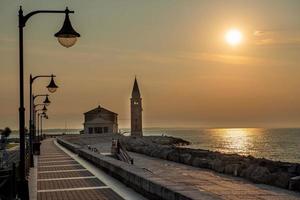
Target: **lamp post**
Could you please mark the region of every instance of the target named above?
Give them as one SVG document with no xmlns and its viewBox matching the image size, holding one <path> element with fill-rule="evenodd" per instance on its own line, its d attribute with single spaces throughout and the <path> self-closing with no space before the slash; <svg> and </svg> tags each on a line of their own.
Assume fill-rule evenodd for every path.
<svg viewBox="0 0 300 200">
<path fill-rule="evenodd" d="M 39 10 L 31 12 L 26 15 L 23 15 L 22 7 L 20 7 L 19 12 L 19 88 L 20 92 L 19 96 L 20 100 L 19 111 L 19 127 L 20 149 L 20 162 L 19 166 L 20 172 L 19 195 L 22 200 L 29 199 L 28 182 L 26 178 L 25 169 L 25 118 L 24 95 L 24 71 L 23 48 L 23 30 L 29 18 L 36 14 L 41 13 L 65 13 L 65 20 L 63 25 L 60 31 L 55 34 L 55 37 L 57 37 L 60 44 L 66 47 L 69 47 L 74 45 L 77 39 L 80 35 L 73 28 L 70 21 L 69 17 L 69 13 L 74 13 L 74 11 L 69 11 L 67 7 L 65 10 Z"/>
<path fill-rule="evenodd" d="M 55 75 L 41 75 L 35 76 L 33 77 L 30 73 L 30 111 L 29 130 L 30 128 L 29 137 L 30 155 L 30 167 L 34 167 L 33 154 L 33 144 L 34 132 L 33 115 L 32 116 L 33 110 L 33 102 L 32 87 L 34 80 L 36 80 L 38 78 L 43 78 L 47 77 L 51 78 L 50 82 L 47 87 L 49 92 L 53 93 L 54 92 L 57 90 L 58 86 L 55 84 L 54 79 Z M 47 96 L 44 102 L 45 104 L 45 101 L 49 103 L 51 102 L 49 100 Z"/>
<path fill-rule="evenodd" d="M 49 106 L 49 105 L 51 102 L 49 99 L 49 95 L 47 94 L 39 94 L 37 95 L 32 95 L 32 101 L 33 107 L 32 111 L 34 114 L 35 108 L 35 106 L 39 105 L 37 103 L 36 105 L 34 104 L 37 97 L 45 97 L 45 98 L 42 105 Z M 35 119 L 34 121 L 35 115 L 32 115 L 32 122 L 33 134 L 33 138 L 36 138 L 35 131 Z"/>
<path fill-rule="evenodd" d="M 36 130 L 36 112 L 40 110 L 46 112 L 47 110 L 46 106 L 49 106 L 51 102 L 50 101 L 48 97 L 50 95 L 46 94 L 40 94 L 38 95 L 33 95 L 33 111 L 34 115 L 32 117 L 32 124 L 33 130 L 32 128 L 33 135 L 32 140 L 33 138 L 32 152 L 32 156 L 33 158 L 33 154 L 38 155 L 40 155 L 40 146 L 41 144 L 39 138 L 37 137 Z M 38 97 L 42 97 L 45 96 L 45 99 L 42 104 L 34 104 L 35 99 Z M 43 106 L 43 109 L 36 110 L 37 105 L 38 106 Z"/>
<path fill-rule="evenodd" d="M 40 143 L 39 133 L 40 117 L 41 114 L 46 114 L 47 110 L 47 108 L 45 106 L 44 104 L 43 109 L 38 109 L 34 111 L 35 120 L 36 119 L 37 119 L 37 123 L 35 122 L 37 124 L 36 133 L 35 139 L 37 143 Z M 35 153 L 38 155 L 40 155 L 40 152 L 39 147 L 41 146 L 38 146 L 38 150 L 37 148 L 34 149 L 38 152 Z M 38 113 L 38 111 L 42 111 L 42 113 Z M 36 116 L 37 114 L 37 117 Z"/>
<path fill-rule="evenodd" d="M 40 105 L 39 104 L 35 104 L 35 101 L 37 97 L 45 97 L 45 98 L 42 104 L 41 105 L 49 106 L 51 102 L 49 99 L 49 95 L 47 94 L 39 94 L 37 95 L 32 95 L 32 103 L 33 105 L 32 112 L 34 112 L 36 106 Z M 32 118 L 33 118 L 32 124 L 33 122 L 32 128 L 33 126 L 33 138 L 35 138 L 35 124 L 34 117 L 35 117 L 33 114 Z"/>
<path fill-rule="evenodd" d="M 42 135 L 43 137 L 43 132 L 41 131 L 43 131 L 42 127 L 42 123 L 43 119 L 42 121 L 43 118 L 48 119 L 48 116 L 45 112 L 44 110 L 42 114 L 41 112 L 40 119 L 40 129 L 38 137 L 40 141 L 42 137 L 43 139 Z"/>
<path fill-rule="evenodd" d="M 46 110 L 45 112 L 42 108 L 41 111 L 43 111 L 42 113 L 38 113 L 38 115 L 37 120 L 38 118 L 37 125 L 37 137 L 40 142 L 40 138 L 42 131 L 42 117 L 46 115 Z"/>
</svg>

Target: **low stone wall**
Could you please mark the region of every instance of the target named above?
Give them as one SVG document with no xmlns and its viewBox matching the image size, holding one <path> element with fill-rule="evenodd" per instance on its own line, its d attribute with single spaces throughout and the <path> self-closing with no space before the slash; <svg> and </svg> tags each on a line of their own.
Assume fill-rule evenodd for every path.
<svg viewBox="0 0 300 200">
<path fill-rule="evenodd" d="M 168 160 L 202 168 L 210 169 L 220 173 L 228 174 L 239 177 L 243 177 L 256 183 L 261 183 L 276 186 L 282 188 L 300 191 L 300 164 L 275 161 L 264 159 L 255 158 L 251 156 L 241 156 L 237 154 L 226 154 L 206 150 L 183 148 L 146 142 L 141 138 L 134 138 L 132 137 L 125 140 L 121 139 L 121 143 L 125 146 L 128 151 L 144 154 L 150 156 Z"/>
<path fill-rule="evenodd" d="M 75 153 L 78 154 L 78 150 L 82 148 L 80 145 L 77 145 L 69 142 L 61 138 L 57 138 L 57 142 L 66 148 Z"/>
<path fill-rule="evenodd" d="M 103 170 L 112 176 L 124 183 L 138 192 L 142 194 L 149 199 L 158 200 L 187 200 L 198 199 L 201 197 L 201 199 L 216 199 L 217 197 L 212 195 L 205 192 L 201 192 L 201 196 L 197 196 L 199 195 L 199 191 L 189 186 L 185 186 L 181 187 L 174 185 L 174 183 L 168 181 L 148 171 L 129 164 L 115 159 L 111 157 L 102 155 L 98 153 L 93 152 L 87 149 L 80 148 L 76 145 L 71 144 L 61 138 L 57 139 L 58 143 L 70 150 L 76 153 L 83 158 L 89 161 Z"/>
</svg>

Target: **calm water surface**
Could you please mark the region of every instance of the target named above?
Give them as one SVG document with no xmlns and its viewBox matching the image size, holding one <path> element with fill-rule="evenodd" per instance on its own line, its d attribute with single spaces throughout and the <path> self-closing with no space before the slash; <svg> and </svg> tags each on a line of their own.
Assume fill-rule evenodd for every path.
<svg viewBox="0 0 300 200">
<path fill-rule="evenodd" d="M 191 142 L 190 148 L 196 148 L 206 149 L 228 153 L 237 153 L 243 155 L 251 155 L 255 157 L 262 157 L 274 160 L 277 160 L 300 163 L 300 129 L 273 129 L 251 128 L 226 128 L 222 129 L 145 129 L 145 135 L 160 135 L 163 133 L 169 136 L 180 137 Z"/>
</svg>

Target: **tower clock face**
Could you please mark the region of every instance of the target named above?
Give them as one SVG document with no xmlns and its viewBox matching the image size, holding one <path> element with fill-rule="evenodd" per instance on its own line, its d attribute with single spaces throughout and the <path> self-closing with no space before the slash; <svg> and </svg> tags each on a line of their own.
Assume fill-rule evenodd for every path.
<svg viewBox="0 0 300 200">
<path fill-rule="evenodd" d="M 140 103 L 138 101 L 134 101 L 134 105 L 138 105 Z"/>
</svg>

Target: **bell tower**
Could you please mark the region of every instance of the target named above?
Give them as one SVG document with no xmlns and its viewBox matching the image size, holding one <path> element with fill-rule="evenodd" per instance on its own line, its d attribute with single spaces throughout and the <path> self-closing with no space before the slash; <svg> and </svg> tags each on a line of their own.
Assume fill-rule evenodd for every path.
<svg viewBox="0 0 300 200">
<path fill-rule="evenodd" d="M 130 98 L 131 104 L 131 136 L 143 136 L 142 129 L 142 100 L 139 89 L 137 81 L 137 80 L 135 77 L 132 93 L 131 100 Z"/>
</svg>

